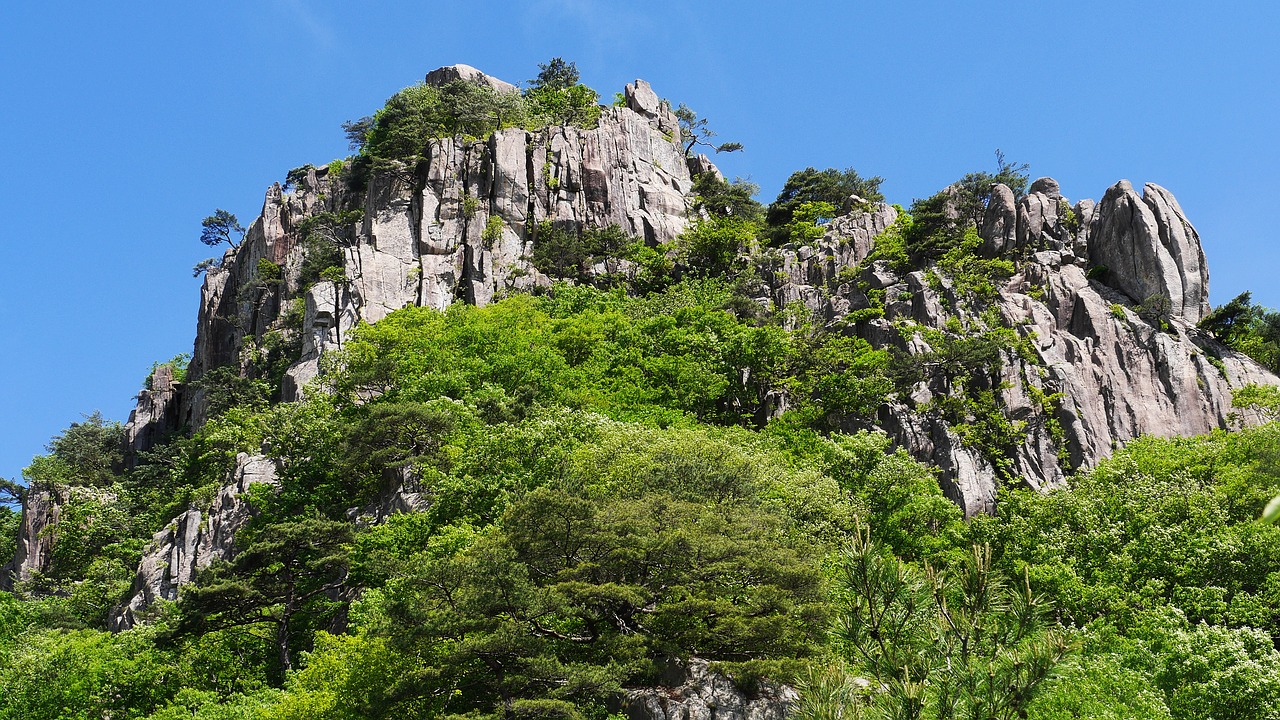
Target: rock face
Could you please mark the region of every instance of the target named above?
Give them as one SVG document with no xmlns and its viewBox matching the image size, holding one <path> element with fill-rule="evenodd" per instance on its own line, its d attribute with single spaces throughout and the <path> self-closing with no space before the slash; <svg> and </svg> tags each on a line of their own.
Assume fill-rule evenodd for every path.
<svg viewBox="0 0 1280 720">
<path fill-rule="evenodd" d="M 1015 249 L 1018 237 L 1017 232 L 1018 211 L 1014 194 L 1008 186 L 997 183 L 992 187 L 980 234 L 984 240 L 982 252 L 985 257 L 995 257 Z"/>
<path fill-rule="evenodd" d="M 514 85 L 488 75 L 471 66 L 463 64 L 457 64 L 436 69 L 426 75 L 424 82 L 430 85 L 443 85 L 457 80 L 467 81 L 488 86 L 499 92 L 518 92 L 518 88 Z"/>
<path fill-rule="evenodd" d="M 1140 197 L 1125 180 L 1108 190 L 1101 201 L 1068 202 L 1053 178 L 1039 178 L 1020 199 L 1006 185 L 994 185 L 979 228 L 981 256 L 1014 260 L 1018 270 L 983 307 L 974 306 L 944 275 L 930 271 L 899 273 L 883 263 L 865 264 L 877 237 L 895 222 L 899 213 L 886 204 L 866 204 L 829 223 L 823 239 L 767 250 L 760 261 L 761 292 L 756 301 L 775 310 L 798 302 L 841 332 L 912 354 L 931 352 L 924 332 L 986 325 L 992 310 L 1024 339 L 1024 353 L 1004 350 L 998 376 L 989 379 L 1001 413 L 1025 438 L 1009 458 L 986 458 L 933 411 L 930 402 L 955 391 L 933 378 L 866 418 L 843 418 L 847 430 L 879 426 L 920 459 L 938 466 L 943 489 L 970 514 L 994 508 L 996 468 L 1037 488 L 1054 487 L 1073 469 L 1091 466 L 1137 434 L 1196 434 L 1227 425 L 1233 386 L 1280 381 L 1194 328 L 1207 311 L 1208 278 L 1199 238 L 1170 192 L 1148 183 Z M 283 399 L 297 399 L 320 373 L 320 355 L 341 345 L 349 329 L 410 305 L 442 309 L 457 301 L 482 305 L 550 283 L 531 263 L 540 222 L 575 228 L 614 226 L 655 246 L 672 241 L 687 225 L 693 171 L 719 173 L 705 157 L 685 158 L 672 110 L 642 79 L 625 86 L 623 107 L 604 108 L 597 128 L 502 129 L 483 141 L 440 139 L 418 165 L 375 175 L 358 196 L 324 167 L 292 174 L 293 187 L 272 186 L 243 243 L 206 276 L 188 384 L 144 393 L 128 429 L 135 451 L 172 428 L 202 424 L 207 403 L 197 381 L 216 367 L 246 372 L 272 332 L 302 349 L 284 380 Z M 333 231 L 340 245 L 345 280 L 299 287 L 304 221 L 355 207 L 364 213 Z M 508 92 L 515 87 L 459 64 L 431 72 L 426 82 L 474 81 Z M 257 275 L 264 260 L 282 267 L 280 282 L 264 282 Z M 774 392 L 761 420 L 788 407 L 785 392 Z M 304 298 L 291 323 L 283 321 L 286 297 Z M 950 215 L 960 222 L 958 187 L 951 187 Z"/>
<path fill-rule="evenodd" d="M 1123 443 L 1144 434 L 1167 437 L 1200 434 L 1228 426 L 1232 415 L 1231 391 L 1247 383 L 1280 384 L 1280 380 L 1245 356 L 1233 352 L 1194 326 L 1206 313 L 1208 280 L 1199 238 L 1170 192 L 1148 183 L 1141 198 L 1123 181 L 1109 190 L 1101 203 L 1083 199 L 1072 208 L 1053 179 L 1041 178 L 1020 201 L 1002 184 L 993 187 L 980 232 L 983 256 L 1015 258 L 1019 271 L 1001 286 L 993 305 L 1003 324 L 1033 343 L 1033 359 L 1008 349 L 1002 353 L 1000 376 L 993 379 L 1002 415 L 1025 430 L 1024 439 L 1008 459 L 1010 473 L 1036 489 L 1062 485 L 1069 470 L 1091 467 Z M 893 347 L 917 355 L 931 350 L 921 330 L 944 330 L 951 321 L 973 328 L 980 312 L 943 277 L 931 278 L 919 271 L 900 276 L 882 262 L 863 267 L 857 279 L 847 272 L 870 252 L 873 237 L 893 222 L 892 208 L 882 206 L 869 215 L 863 211 L 831 222 L 828 236 L 808 247 L 785 246 L 762 274 L 769 282 L 773 304 L 800 302 L 827 321 L 839 321 L 868 306 L 862 289 L 885 292 L 884 318 L 845 323 L 844 328 L 878 348 Z M 846 418 L 847 430 L 879 427 L 919 459 L 938 467 L 942 489 L 970 515 L 994 510 L 998 481 L 993 463 L 929 410 L 929 402 L 952 391 L 936 379 L 896 402 L 883 406 L 876 418 Z M 1152 294 L 1170 298 L 1164 324 L 1136 310 Z M 859 224 L 871 235 L 864 247 L 859 235 L 841 244 L 842 229 Z"/>
<path fill-rule="evenodd" d="M 108 491 L 89 487 L 73 486 L 69 487 L 40 487 L 30 489 L 24 501 L 15 554 L 9 563 L 0 569 L 0 590 L 13 591 L 18 583 L 26 583 L 51 570 L 53 566 L 53 552 L 56 528 L 66 504 L 80 500 L 88 500 L 106 503 L 114 501 L 116 496 Z"/>
<path fill-rule="evenodd" d="M 191 389 L 162 411 L 140 408 L 131 432 L 143 447 L 149 442 L 144 425 L 199 427 L 205 420 L 207 400 L 196 381 L 217 367 L 246 368 L 267 332 L 300 335 L 305 352 L 286 380 L 285 398 L 295 399 L 318 370 L 317 357 L 326 348 L 339 346 L 343 334 L 359 321 L 374 322 L 409 304 L 442 309 L 456 301 L 485 305 L 507 293 L 550 283 L 531 263 L 536 226 L 545 220 L 569 228 L 619 226 L 624 232 L 652 244 L 670 243 L 686 226 L 692 179 L 673 113 L 644 80 L 626 86 L 626 107 L 605 107 L 596 128 L 556 127 L 532 133 L 516 127 L 498 131 L 485 141 L 441 138 L 417 167 L 375 175 L 359 197 L 323 168 L 309 168 L 288 188 L 274 184 L 267 192 L 261 216 L 250 226 L 239 248 L 227 251 L 220 267 L 207 272 L 202 290 L 195 345 L 187 376 Z M 302 329 L 281 327 L 282 299 L 300 293 L 298 270 L 303 258 L 301 223 L 323 212 L 336 213 L 353 206 L 363 208 L 363 220 L 341 229 L 345 284 L 320 283 L 307 290 Z M 517 89 L 464 64 L 431 71 L 425 81 L 438 84 L 460 79 L 483 83 L 505 92 Z M 279 283 L 264 283 L 257 277 L 262 259 L 282 267 L 284 278 Z"/>
<path fill-rule="evenodd" d="M 136 625 L 142 612 L 157 600 L 176 600 L 179 587 L 195 580 L 197 574 L 215 560 L 230 560 L 234 554 L 234 535 L 254 514 L 242 495 L 254 484 L 277 484 L 275 462 L 263 456 L 252 456 L 241 453 L 227 485 L 219 489 L 218 493 L 207 509 L 192 508 L 175 518 L 166 528 L 155 534 L 151 543 L 144 552 L 127 602 L 113 610 L 108 622 L 112 631 L 126 630 Z"/>
<path fill-rule="evenodd" d="M 137 453 L 154 446 L 181 429 L 179 422 L 179 412 L 181 385 L 174 381 L 173 368 L 167 364 L 156 367 L 150 379 L 150 387 L 140 391 L 135 409 L 131 411 L 126 427 L 126 439 L 130 464 L 134 461 Z"/>
<path fill-rule="evenodd" d="M 1128 181 L 1121 181 L 1108 190 L 1096 210 L 1089 231 L 1089 256 L 1092 264 L 1105 269 L 1105 280 L 1137 302 L 1145 302 L 1154 297 L 1167 298 L 1172 315 L 1185 318 L 1187 322 L 1196 323 L 1208 312 L 1208 272 L 1198 236 L 1172 195 L 1162 187 L 1148 182 L 1140 198 Z"/>
<path fill-rule="evenodd" d="M 62 504 L 57 494 L 50 490 L 32 490 L 24 500 L 15 557 L 0 570 L 0 590 L 12 591 L 17 583 L 30 581 L 35 574 L 44 572 L 50 567 L 53 541 L 52 532 L 44 532 L 58 523 Z"/>
<path fill-rule="evenodd" d="M 791 687 L 763 684 L 754 695 L 749 695 L 737 687 L 725 676 L 712 672 L 707 661 L 695 658 L 686 663 L 677 664 L 670 669 L 663 687 L 636 689 L 627 691 L 621 708 L 629 720 L 784 720 L 789 717 L 798 700 L 798 694 Z"/>
</svg>

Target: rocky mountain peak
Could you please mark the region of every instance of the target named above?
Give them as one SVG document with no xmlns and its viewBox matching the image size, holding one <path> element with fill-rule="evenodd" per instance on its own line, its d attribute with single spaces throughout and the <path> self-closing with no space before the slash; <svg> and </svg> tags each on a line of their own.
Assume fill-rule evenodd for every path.
<svg viewBox="0 0 1280 720">
<path fill-rule="evenodd" d="M 857 199 L 849 212 L 826 222 L 818 239 L 784 243 L 743 259 L 761 278 L 756 304 L 773 310 L 803 305 L 826 329 L 908 357 L 930 358 L 959 333 L 1012 332 L 1019 344 L 1002 348 L 992 376 L 981 381 L 1018 441 L 997 455 L 971 441 L 962 421 L 936 409 L 959 392 L 954 377 L 928 373 L 909 391 L 896 394 L 870 417 L 837 418 L 844 431 L 875 428 L 938 470 L 942 488 L 968 514 L 993 511 L 998 488 L 1012 478 L 1035 488 L 1052 489 L 1138 435 L 1194 435 L 1230 424 L 1232 390 L 1248 383 L 1277 384 L 1280 380 L 1194 326 L 1207 313 L 1208 276 L 1199 237 L 1171 192 L 1148 182 L 1140 197 L 1127 180 L 1110 187 L 1099 201 L 1069 202 L 1054 179 L 1043 176 L 1020 198 L 1005 184 L 992 185 L 980 213 L 978 257 L 1008 262 L 1015 272 L 997 282 L 992 298 L 978 302 L 940 265 L 904 267 L 876 258 L 876 248 L 906 220 L 893 205 Z M 687 157 L 671 107 L 642 79 L 625 86 L 623 107 L 603 107 L 593 127 L 501 128 L 485 138 L 440 137 L 414 166 L 373 174 L 362 188 L 345 183 L 326 167 L 310 167 L 267 189 L 262 211 L 243 240 L 203 282 L 194 351 L 185 384 L 160 371 L 140 397 L 126 433 L 132 452 L 144 450 L 164 434 L 203 423 L 209 407 L 198 380 L 221 367 L 246 376 L 268 352 L 262 339 L 273 332 L 297 349 L 281 388 L 285 400 L 298 398 L 318 373 L 322 354 L 341 347 L 346 333 L 359 322 L 376 322 L 397 309 L 413 305 L 443 309 L 458 301 L 483 306 L 511 293 L 539 291 L 557 279 L 535 258 L 549 228 L 576 232 L 615 226 L 625 235 L 668 252 L 697 215 L 693 210 L 694 175 L 719 172 L 706 157 Z M 196 508 L 167 529 L 139 571 L 134 601 L 116 615 L 122 628 L 155 597 L 169 597 L 212 557 L 226 557 L 236 524 L 246 517 L 233 498 L 267 460 L 244 458 L 215 507 Z M 57 519 L 57 498 L 41 496 L 28 509 L 26 546 L 15 573 L 35 572 L 46 553 L 38 539 L 40 529 Z M 318 225 L 331 246 L 341 276 L 303 277 Z M 461 64 L 428 73 L 428 84 L 467 79 L 507 92 L 517 88 Z M 582 270 L 586 276 L 630 277 L 635 264 L 609 256 Z M 760 422 L 788 408 L 786 392 L 775 391 L 764 402 Z M 952 223 L 970 222 L 959 211 L 960 188 L 951 187 L 944 212 Z M 270 264 L 280 269 L 276 280 L 260 276 Z"/>
</svg>

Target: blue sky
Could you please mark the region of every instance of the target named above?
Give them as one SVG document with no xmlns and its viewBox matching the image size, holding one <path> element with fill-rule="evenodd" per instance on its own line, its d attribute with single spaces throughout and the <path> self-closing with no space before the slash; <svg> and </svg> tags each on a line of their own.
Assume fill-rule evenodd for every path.
<svg viewBox="0 0 1280 720">
<path fill-rule="evenodd" d="M 247 221 L 257 215 L 265 188 L 296 166 L 346 155 L 340 123 L 371 113 L 391 94 L 438 66 L 463 62 L 513 82 L 526 80 L 552 55 L 570 58 L 605 99 L 637 76 L 649 80 L 661 96 L 695 107 L 725 139 L 744 143 L 747 151 L 719 159 L 724 172 L 758 182 L 767 203 L 791 171 L 813 164 L 882 175 L 889 200 L 906 204 L 973 170 L 993 168 L 993 149 L 1059 180 L 1069 198 L 1098 197 L 1119 178 L 1160 183 L 1175 193 L 1205 242 L 1215 305 L 1247 289 L 1266 306 L 1280 306 L 1280 249 L 1272 238 L 1278 160 L 1280 4 L 1176 2 L 712 2 L 547 0 L 522 3 L 230 1 L 212 3 L 14 2 L 0 5 L 0 128 L 5 160 L 0 198 L 0 476 L 15 477 L 55 432 L 93 410 L 123 421 L 151 364 L 192 348 L 199 287 L 189 268 L 209 253 L 198 241 L 200 219 L 219 206 Z"/>
</svg>

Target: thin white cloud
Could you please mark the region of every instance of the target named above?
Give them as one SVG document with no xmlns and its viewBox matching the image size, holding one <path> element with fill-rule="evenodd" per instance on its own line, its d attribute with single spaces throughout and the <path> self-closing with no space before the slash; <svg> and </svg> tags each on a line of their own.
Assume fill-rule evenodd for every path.
<svg viewBox="0 0 1280 720">
<path fill-rule="evenodd" d="M 289 14 L 296 22 L 313 40 L 316 44 L 326 48 L 334 46 L 336 35 L 332 28 L 318 17 L 307 5 L 305 0 L 275 0 L 275 4 Z"/>
</svg>

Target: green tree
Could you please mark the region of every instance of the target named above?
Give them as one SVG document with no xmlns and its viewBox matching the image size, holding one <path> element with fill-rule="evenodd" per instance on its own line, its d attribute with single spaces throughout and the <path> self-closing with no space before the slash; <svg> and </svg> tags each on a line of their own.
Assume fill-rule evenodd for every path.
<svg viewBox="0 0 1280 720">
<path fill-rule="evenodd" d="M 1056 665 L 1069 653 L 1070 644 L 1064 631 L 1051 628 L 1043 615 L 1049 605 L 1033 594 L 1026 580 L 1013 587 L 992 567 L 990 547 L 975 546 L 971 558 L 947 573 L 927 566 L 922 572 L 887 553 L 864 530 L 857 532 L 844 555 L 837 583 L 840 602 L 836 631 L 837 647 L 853 671 L 871 679 L 873 686 L 882 690 L 851 702 L 847 715 L 871 718 L 963 718 L 971 720 L 1010 720 L 1025 716 L 1025 710 Z M 819 694 L 812 704 L 842 699 Z M 804 715 L 831 714 L 813 706 Z"/>
<path fill-rule="evenodd" d="M 837 215 L 847 214 L 855 208 L 851 196 L 856 196 L 867 202 L 878 202 L 884 199 L 879 189 L 884 179 L 878 176 L 863 178 L 853 167 L 842 171 L 832 168 L 820 170 L 810 167 L 791 174 L 774 202 L 768 206 L 766 221 L 776 234 L 785 239 L 786 229 L 794 219 L 795 212 L 806 203 L 823 202 L 832 204 Z"/>
<path fill-rule="evenodd" d="M 554 57 L 548 62 L 538 64 L 540 71 L 538 76 L 528 82 L 531 89 L 564 90 L 568 89 L 580 83 L 580 74 L 575 62 L 566 61 L 561 57 Z"/>
<path fill-rule="evenodd" d="M 197 583 L 184 589 L 178 602 L 183 617 L 177 631 L 183 635 L 199 635 L 229 628 L 265 625 L 274 628 L 274 642 L 280 667 L 286 671 L 293 668 L 293 649 L 298 640 L 299 625 L 313 629 L 339 612 L 343 603 L 335 598 L 346 577 L 347 551 L 353 536 L 350 525 L 313 515 L 270 523 L 259 523 L 240 531 L 236 539 L 240 549 L 232 561 L 216 561 L 202 572 Z"/>
<path fill-rule="evenodd" d="M 652 681 L 664 658 L 696 655 L 727 663 L 745 674 L 783 672 L 788 660 L 814 653 L 825 615 L 821 611 L 819 576 L 801 548 L 788 543 L 772 515 L 731 504 L 688 502 L 664 493 L 645 493 L 634 498 L 594 500 L 565 490 L 535 490 L 509 509 L 497 530 L 460 544 L 431 543 L 410 561 L 405 577 L 387 586 L 380 596 L 384 627 L 405 650 L 429 660 L 427 668 L 406 676 L 392 696 L 407 700 L 444 699 L 449 713 L 500 712 L 509 718 L 548 700 L 558 716 L 575 716 L 615 696 L 624 682 Z"/>
<path fill-rule="evenodd" d="M 595 91 L 579 82 L 580 76 L 575 63 L 556 57 L 547 63 L 538 65 L 541 71 L 538 76 L 529 82 L 529 86 L 524 93 L 530 115 L 551 124 L 562 125 L 574 125 L 591 128 L 595 126 L 600 116 L 599 97 Z"/>
<path fill-rule="evenodd" d="M 967 174 L 954 184 L 958 192 L 954 203 L 960 215 L 977 227 L 981 226 L 990 194 L 991 187 L 997 183 L 1007 185 L 1017 199 L 1026 194 L 1029 181 L 1028 164 L 1008 161 L 1002 151 L 998 149 L 994 152 L 997 160 L 996 170 L 995 174 L 982 171 Z"/>
<path fill-rule="evenodd" d="M 237 248 L 243 239 L 245 231 L 234 214 L 218 208 L 214 214 L 203 219 L 200 240 L 207 245 L 216 246 L 225 242 L 233 248 Z"/>
<path fill-rule="evenodd" d="M 693 209 L 697 212 L 704 212 L 713 217 L 734 217 L 760 223 L 764 220 L 764 207 L 753 198 L 759 191 L 759 186 L 739 179 L 731 183 L 713 173 L 700 173 L 694 177 L 693 191 L 694 195 Z"/>
<path fill-rule="evenodd" d="M 1201 321 L 1200 327 L 1213 333 L 1219 340 L 1232 349 L 1246 354 L 1273 372 L 1280 372 L 1280 312 L 1252 303 L 1250 292 L 1245 292 L 1225 304 L 1215 309 Z"/>
<path fill-rule="evenodd" d="M 708 120 L 697 116 L 696 112 L 682 102 L 674 112 L 680 126 L 682 142 L 688 143 L 684 146 L 685 156 L 692 157 L 695 147 L 701 145 L 710 148 L 717 153 L 742 151 L 743 147 L 742 143 L 732 142 L 716 144 L 710 140 L 718 134 L 708 127 Z"/>
<path fill-rule="evenodd" d="M 739 260 L 755 246 L 759 227 L 757 223 L 734 216 L 711 218 L 694 222 L 678 239 L 681 257 L 691 275 L 702 277 L 723 277 L 739 267 Z"/>
</svg>

